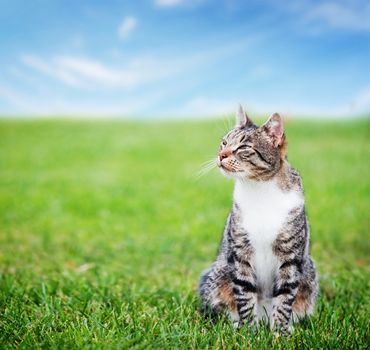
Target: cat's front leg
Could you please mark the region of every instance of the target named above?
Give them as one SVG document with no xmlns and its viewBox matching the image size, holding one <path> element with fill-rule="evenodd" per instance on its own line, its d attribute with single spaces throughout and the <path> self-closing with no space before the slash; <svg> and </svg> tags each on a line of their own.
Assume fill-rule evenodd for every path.
<svg viewBox="0 0 370 350">
<path fill-rule="evenodd" d="M 251 327 L 256 324 L 257 316 L 257 296 L 256 279 L 251 266 L 248 262 L 244 262 L 241 264 L 237 263 L 233 265 L 233 269 L 231 272 L 231 280 L 232 280 L 234 296 L 237 309 L 238 316 L 238 320 L 234 320 L 234 326 L 239 328 L 245 324 L 247 324 Z"/>
<path fill-rule="evenodd" d="M 292 306 L 296 296 L 300 281 L 302 261 L 297 257 L 291 257 L 280 261 L 277 279 L 274 287 L 273 294 L 272 326 L 273 329 L 285 333 L 291 333 L 292 310 Z"/>
</svg>

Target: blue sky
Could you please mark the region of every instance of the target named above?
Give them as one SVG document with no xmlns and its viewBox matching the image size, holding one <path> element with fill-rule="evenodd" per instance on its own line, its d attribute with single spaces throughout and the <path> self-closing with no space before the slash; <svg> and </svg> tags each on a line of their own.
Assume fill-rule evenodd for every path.
<svg viewBox="0 0 370 350">
<path fill-rule="evenodd" d="M 292 116 L 307 115 L 345 116 L 359 114 L 370 111 L 370 3 L 366 1 L 281 1 L 194 0 L 98 1 L 37 1 L 0 1 L 0 115 L 68 115 L 174 117 L 224 114 L 235 109 L 238 102 L 243 103 L 247 110 L 260 113 L 278 111 Z"/>
</svg>

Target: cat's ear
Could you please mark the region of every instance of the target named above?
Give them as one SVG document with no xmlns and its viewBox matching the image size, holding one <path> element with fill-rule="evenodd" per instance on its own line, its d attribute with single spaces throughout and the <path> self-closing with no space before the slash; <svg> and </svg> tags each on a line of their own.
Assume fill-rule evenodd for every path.
<svg viewBox="0 0 370 350">
<path fill-rule="evenodd" d="M 274 147 L 277 147 L 283 144 L 284 140 L 284 129 L 283 120 L 281 116 L 277 113 L 275 113 L 271 115 L 267 121 L 262 127 L 271 139 Z"/>
<path fill-rule="evenodd" d="M 246 113 L 241 105 L 240 103 L 237 111 L 236 114 L 236 127 L 243 127 L 241 128 L 248 126 L 253 125 L 253 123 Z"/>
</svg>

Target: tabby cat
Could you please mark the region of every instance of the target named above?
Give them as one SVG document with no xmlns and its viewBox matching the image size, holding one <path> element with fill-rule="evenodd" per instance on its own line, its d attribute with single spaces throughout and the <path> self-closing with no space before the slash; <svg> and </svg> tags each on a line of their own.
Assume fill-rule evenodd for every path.
<svg viewBox="0 0 370 350">
<path fill-rule="evenodd" d="M 301 178 L 296 170 L 291 167 L 286 158 L 287 146 L 282 119 L 279 114 L 273 114 L 264 125 L 258 127 L 249 118 L 240 105 L 237 115 L 237 124 L 223 139 L 220 146 L 217 163 L 221 173 L 235 180 L 232 208 L 227 220 L 217 258 L 210 268 L 202 274 L 199 286 L 199 292 L 204 313 L 213 315 L 225 311 L 230 314 L 236 328 L 245 324 L 252 327 L 262 320 L 268 322 L 273 330 L 285 333 L 291 332 L 292 324 L 304 316 L 312 313 L 318 292 L 318 285 L 314 264 L 310 256 L 309 235 L 309 226 L 305 212 L 304 197 Z"/>
</svg>

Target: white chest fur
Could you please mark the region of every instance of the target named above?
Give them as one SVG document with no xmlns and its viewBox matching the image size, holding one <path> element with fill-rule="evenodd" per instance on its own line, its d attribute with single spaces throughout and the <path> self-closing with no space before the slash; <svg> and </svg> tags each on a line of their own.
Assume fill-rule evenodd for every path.
<svg viewBox="0 0 370 350">
<path fill-rule="evenodd" d="M 256 274 L 258 286 L 268 295 L 272 286 L 272 282 L 277 269 L 278 261 L 272 250 L 272 246 L 287 217 L 290 210 L 303 204 L 303 195 L 295 191 L 283 192 L 277 185 L 275 181 L 261 182 L 252 181 L 244 182 L 237 181 L 235 186 L 234 195 L 234 201 L 239 206 L 241 213 L 242 226 L 246 231 L 255 252 L 252 264 Z"/>
</svg>

